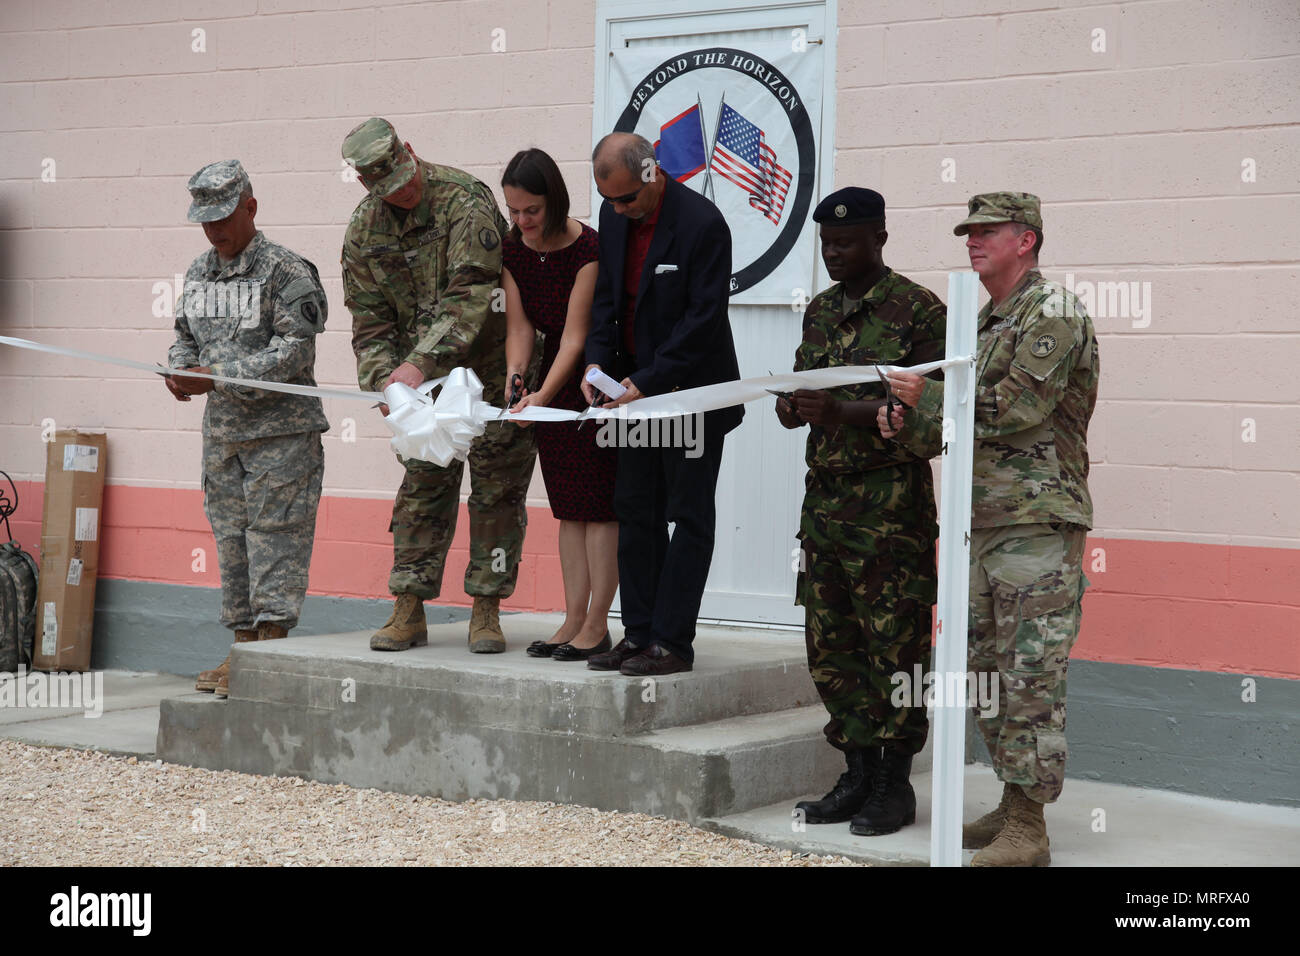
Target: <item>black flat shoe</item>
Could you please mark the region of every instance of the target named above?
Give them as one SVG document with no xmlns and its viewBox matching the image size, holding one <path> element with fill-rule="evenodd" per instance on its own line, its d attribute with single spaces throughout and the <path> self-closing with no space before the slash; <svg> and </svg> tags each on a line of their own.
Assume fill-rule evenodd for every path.
<svg viewBox="0 0 1300 956">
<path fill-rule="evenodd" d="M 557 649 L 568 645 L 563 643 L 552 643 L 545 641 L 535 641 L 526 648 L 526 654 L 531 657 L 538 658 L 551 658 Z"/>
<path fill-rule="evenodd" d="M 597 654 L 604 653 L 611 650 L 612 644 L 610 634 L 608 630 L 599 644 L 589 648 L 577 648 L 571 644 L 559 645 L 551 655 L 553 660 L 568 661 L 584 661 Z"/>
</svg>

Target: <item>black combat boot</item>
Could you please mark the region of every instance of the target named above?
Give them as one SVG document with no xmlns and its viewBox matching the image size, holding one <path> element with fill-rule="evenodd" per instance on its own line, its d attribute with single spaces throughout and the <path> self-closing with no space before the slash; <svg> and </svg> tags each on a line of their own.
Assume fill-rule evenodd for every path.
<svg viewBox="0 0 1300 956">
<path fill-rule="evenodd" d="M 804 822 L 811 824 L 823 824 L 845 822 L 859 812 L 872 789 L 873 780 L 880 762 L 880 747 L 871 747 L 865 749 L 846 751 L 845 756 L 848 769 L 841 776 L 831 791 L 821 801 L 799 801 L 795 809 L 804 813 Z"/>
<path fill-rule="evenodd" d="M 867 836 L 893 833 L 915 821 L 916 799 L 909 778 L 912 761 L 912 755 L 885 744 L 879 769 L 875 775 L 871 791 L 859 814 L 852 819 L 850 830 L 852 834 Z"/>
</svg>

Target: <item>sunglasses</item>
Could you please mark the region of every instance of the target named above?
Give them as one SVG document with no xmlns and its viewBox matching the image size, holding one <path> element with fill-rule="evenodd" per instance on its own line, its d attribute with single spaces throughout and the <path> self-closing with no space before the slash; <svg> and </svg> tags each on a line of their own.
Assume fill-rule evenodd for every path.
<svg viewBox="0 0 1300 956">
<path fill-rule="evenodd" d="M 643 184 L 643 186 L 628 194 L 617 197 L 610 197 L 600 194 L 606 201 L 612 204 L 619 204 L 628 205 L 635 201 L 640 192 L 649 184 Z"/>
</svg>

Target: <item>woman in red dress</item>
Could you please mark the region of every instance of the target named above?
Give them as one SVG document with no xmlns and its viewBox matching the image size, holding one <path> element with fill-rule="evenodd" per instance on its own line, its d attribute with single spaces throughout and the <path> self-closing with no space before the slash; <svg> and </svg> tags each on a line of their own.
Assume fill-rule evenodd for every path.
<svg viewBox="0 0 1300 956">
<path fill-rule="evenodd" d="M 502 285 L 506 295 L 507 331 L 507 383 L 518 373 L 526 382 L 537 329 L 546 335 L 537 391 L 524 390 L 513 411 L 532 405 L 585 410 L 579 385 L 598 264 L 597 232 L 569 216 L 569 196 L 554 160 L 538 148 L 516 153 L 503 174 L 502 185 L 513 226 L 503 245 Z M 549 641 L 537 641 L 527 649 L 531 656 L 574 661 L 611 648 L 607 617 L 618 585 L 618 527 L 612 503 L 618 449 L 597 445 L 598 428 L 589 423 L 580 430 L 577 422 L 537 423 L 538 452 L 551 509 L 560 522 L 559 551 L 565 594 L 565 620 Z"/>
</svg>

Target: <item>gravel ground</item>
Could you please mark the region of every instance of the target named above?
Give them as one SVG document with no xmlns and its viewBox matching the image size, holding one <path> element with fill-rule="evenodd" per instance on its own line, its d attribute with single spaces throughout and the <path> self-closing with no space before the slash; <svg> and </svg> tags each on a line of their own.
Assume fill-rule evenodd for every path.
<svg viewBox="0 0 1300 956">
<path fill-rule="evenodd" d="M 461 803 L 301 780 L 205 770 L 86 751 L 37 747 L 0 739 L 0 865 L 128 866 L 389 865 L 436 866 L 511 865 L 852 866 L 847 858 L 802 856 L 700 830 L 680 821 L 566 805 L 477 799 Z"/>
</svg>

